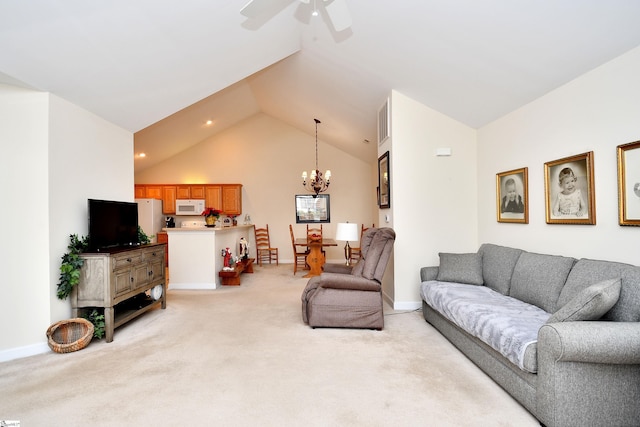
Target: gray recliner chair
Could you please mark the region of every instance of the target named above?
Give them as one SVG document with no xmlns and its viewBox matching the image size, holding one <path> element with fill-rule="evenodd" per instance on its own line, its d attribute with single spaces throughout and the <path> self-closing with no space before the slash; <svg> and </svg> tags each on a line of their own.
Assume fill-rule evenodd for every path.
<svg viewBox="0 0 640 427">
<path fill-rule="evenodd" d="M 332 327 L 384 329 L 383 302 L 381 284 L 384 273 L 392 252 L 395 236 L 394 230 L 390 228 L 369 228 L 363 235 L 361 241 L 361 259 L 354 267 L 332 264 L 326 264 L 323 273 L 310 279 L 302 295 L 302 315 L 304 322 L 313 327 Z"/>
</svg>

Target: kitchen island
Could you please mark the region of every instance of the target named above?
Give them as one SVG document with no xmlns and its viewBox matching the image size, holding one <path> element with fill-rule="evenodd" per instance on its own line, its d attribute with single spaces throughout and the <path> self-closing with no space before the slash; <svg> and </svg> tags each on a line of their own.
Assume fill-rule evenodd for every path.
<svg viewBox="0 0 640 427">
<path fill-rule="evenodd" d="M 240 238 L 244 237 L 249 243 L 249 257 L 255 257 L 253 230 L 254 225 L 237 225 L 239 226 L 208 228 L 204 227 L 190 228 L 185 227 L 179 228 L 164 228 L 163 231 L 167 231 L 169 252 L 169 289 L 218 289 L 221 285 L 221 281 L 218 275 L 223 266 L 223 258 L 220 252 L 229 247 L 234 257 L 238 255 Z"/>
</svg>

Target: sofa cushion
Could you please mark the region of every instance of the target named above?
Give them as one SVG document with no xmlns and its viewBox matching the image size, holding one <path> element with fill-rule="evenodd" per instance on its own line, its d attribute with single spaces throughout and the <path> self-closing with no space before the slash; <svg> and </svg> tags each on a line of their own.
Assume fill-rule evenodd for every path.
<svg viewBox="0 0 640 427">
<path fill-rule="evenodd" d="M 621 288 L 619 300 L 610 311 L 603 318 L 607 320 L 622 321 L 640 321 L 640 267 L 618 262 L 586 259 L 580 259 L 574 266 L 561 293 L 557 306 L 559 308 L 584 289 L 591 285 L 607 279 L 616 278 L 621 278 Z"/>
<path fill-rule="evenodd" d="M 501 294 L 485 286 L 471 286 L 466 284 L 428 281 L 422 283 L 420 290 L 422 298 L 427 304 L 457 326 L 493 348 L 521 369 L 533 373 L 537 371 L 536 345 L 538 331 L 551 315 L 538 307 Z"/>
<path fill-rule="evenodd" d="M 623 271 L 621 277 L 621 286 L 620 297 L 617 302 L 613 307 L 602 319 L 625 322 L 640 322 L 640 267 L 634 266 Z"/>
<path fill-rule="evenodd" d="M 604 314 L 608 312 L 618 300 L 620 294 L 621 284 L 620 278 L 606 280 L 592 285 L 583 290 L 575 296 L 561 308 L 550 317 L 547 323 L 570 321 L 596 320 L 601 318 Z"/>
<path fill-rule="evenodd" d="M 508 295 L 510 287 L 512 274 L 517 261 L 524 250 L 491 244 L 482 244 L 478 251 L 482 256 L 482 273 L 484 285 L 504 295 Z"/>
<path fill-rule="evenodd" d="M 455 254 L 451 253 L 439 253 L 440 262 L 437 279 L 439 281 L 478 285 L 483 285 L 482 264 L 482 255 L 478 253 Z"/>
<path fill-rule="evenodd" d="M 517 262 L 511 279 L 510 296 L 528 303 L 533 304 L 547 312 L 552 313 L 556 311 L 556 304 L 569 273 L 575 261 L 575 258 L 542 254 L 523 252 Z"/>
</svg>

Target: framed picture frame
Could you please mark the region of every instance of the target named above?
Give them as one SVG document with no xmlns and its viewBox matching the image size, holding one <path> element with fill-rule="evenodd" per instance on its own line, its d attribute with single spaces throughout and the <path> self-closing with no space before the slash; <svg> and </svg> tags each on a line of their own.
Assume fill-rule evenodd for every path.
<svg viewBox="0 0 640 427">
<path fill-rule="evenodd" d="M 528 200 L 528 167 L 517 169 L 496 174 L 496 193 L 497 221 L 507 223 L 517 223 L 528 224 L 528 213 L 529 209 Z"/>
<path fill-rule="evenodd" d="M 594 181 L 593 152 L 585 153 L 545 163 L 544 168 L 545 188 L 546 222 L 550 224 L 575 224 L 596 225 Z"/>
<path fill-rule="evenodd" d="M 618 176 L 619 224 L 629 226 L 640 226 L 640 141 L 629 143 L 617 146 Z"/>
<path fill-rule="evenodd" d="M 296 219 L 296 223 L 330 223 L 330 198 L 328 194 L 310 195 L 295 195 Z"/>
<path fill-rule="evenodd" d="M 390 174 L 389 151 L 387 151 L 379 157 L 378 162 L 378 177 L 379 199 L 379 208 L 381 209 L 390 208 Z"/>
</svg>

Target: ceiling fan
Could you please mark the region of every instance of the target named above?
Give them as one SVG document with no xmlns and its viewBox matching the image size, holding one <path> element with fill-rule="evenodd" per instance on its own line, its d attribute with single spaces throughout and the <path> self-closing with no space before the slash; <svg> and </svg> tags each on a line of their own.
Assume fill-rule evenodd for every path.
<svg viewBox="0 0 640 427">
<path fill-rule="evenodd" d="M 335 31 L 340 32 L 350 27 L 352 23 L 348 7 L 345 0 L 297 0 L 300 2 L 312 6 L 312 16 L 318 16 L 319 12 L 319 7 L 323 7 L 332 24 Z M 277 8 L 279 2 L 281 6 L 287 6 L 295 0 L 290 0 L 275 2 L 272 0 L 250 0 L 241 10 L 240 13 L 250 19 L 255 19 L 267 13 L 273 13 L 274 3 Z"/>
</svg>

